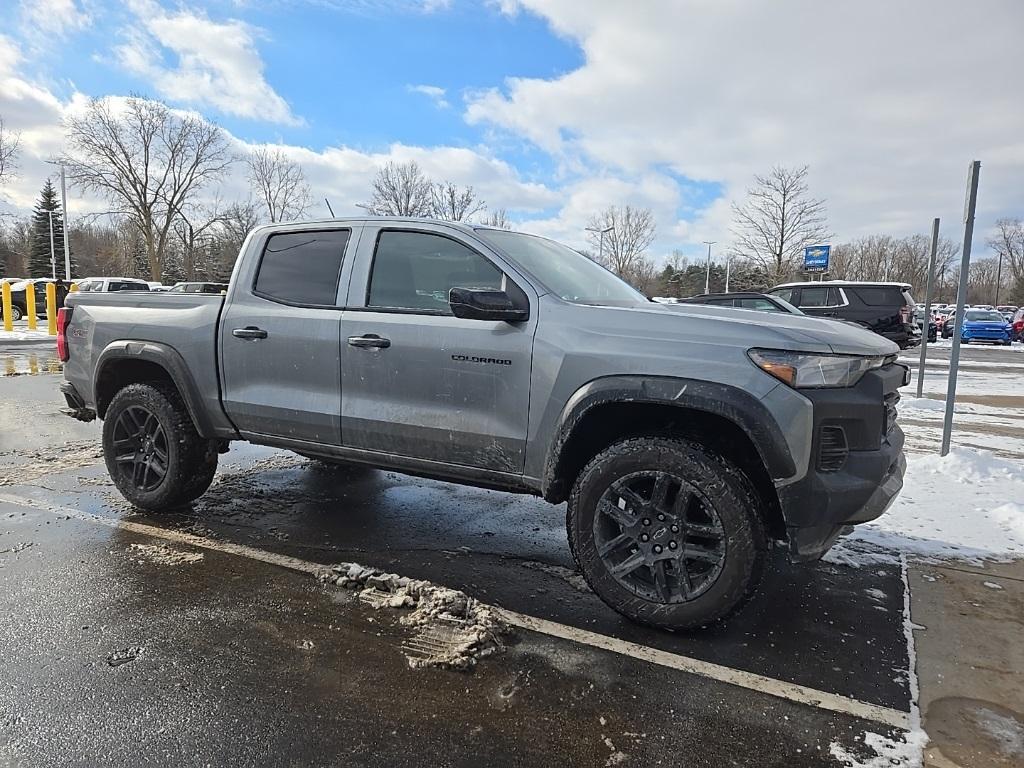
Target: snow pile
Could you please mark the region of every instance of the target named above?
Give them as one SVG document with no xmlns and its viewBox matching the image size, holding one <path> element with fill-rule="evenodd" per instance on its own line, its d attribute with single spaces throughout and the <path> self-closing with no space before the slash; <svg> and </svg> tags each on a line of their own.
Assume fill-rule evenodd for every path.
<svg viewBox="0 0 1024 768">
<path fill-rule="evenodd" d="M 355 591 L 360 599 L 376 608 L 412 608 L 411 612 L 401 618 L 401 623 L 416 628 L 417 635 L 404 645 L 411 668 L 431 666 L 465 670 L 473 667 L 478 659 L 489 655 L 503 648 L 501 637 L 509 631 L 495 609 L 459 591 L 352 563 L 343 563 L 333 567 L 323 580 Z"/>
<path fill-rule="evenodd" d="M 908 768 L 919 768 L 922 764 L 922 752 L 927 743 L 927 737 L 923 730 L 915 729 L 903 735 L 903 740 L 891 739 L 871 731 L 864 733 L 864 743 L 875 753 L 873 757 L 861 758 L 834 741 L 830 746 L 830 754 L 843 765 L 852 768 L 892 768 L 896 766 Z"/>
<path fill-rule="evenodd" d="M 873 522 L 858 526 L 827 559 L 832 562 L 855 565 L 859 557 L 857 542 L 874 544 L 927 558 L 953 558 L 978 563 L 984 560 L 1006 560 L 1024 556 L 1024 466 L 995 456 L 986 451 L 955 447 L 945 458 L 935 455 L 910 457 L 903 491 L 888 512 Z"/>
<path fill-rule="evenodd" d="M 926 398 L 901 398 L 899 402 L 899 410 L 901 414 L 906 411 L 933 411 L 944 412 L 945 408 L 945 401 Z"/>
</svg>

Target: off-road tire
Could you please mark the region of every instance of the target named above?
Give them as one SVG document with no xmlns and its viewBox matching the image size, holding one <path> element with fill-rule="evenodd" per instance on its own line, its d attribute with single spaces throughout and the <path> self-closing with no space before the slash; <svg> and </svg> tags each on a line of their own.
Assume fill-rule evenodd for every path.
<svg viewBox="0 0 1024 768">
<path fill-rule="evenodd" d="M 212 482 L 217 465 L 218 455 L 212 443 L 199 435 L 180 395 L 172 385 L 163 382 L 129 384 L 116 393 L 107 409 L 104 419 L 102 440 L 105 463 L 111 478 L 122 495 L 135 506 L 150 511 L 163 511 L 183 505 L 201 496 Z M 153 415 L 166 436 L 166 472 L 157 485 L 147 491 L 137 487 L 115 459 L 114 442 L 115 427 L 121 415 L 131 407 L 141 408 Z"/>
<path fill-rule="evenodd" d="M 696 442 L 670 437 L 634 437 L 615 443 L 593 458 L 580 473 L 571 492 L 567 513 L 568 540 L 574 557 L 588 584 L 607 605 L 635 622 L 668 630 L 694 629 L 723 619 L 736 611 L 755 594 L 768 560 L 768 542 L 759 498 L 745 475 L 728 461 Z M 618 581 L 597 551 L 595 525 L 598 504 L 607 490 L 618 480 L 644 472 L 664 472 L 683 479 L 709 503 L 720 520 L 726 552 L 717 576 L 704 592 L 682 602 L 658 601 L 639 595 Z"/>
</svg>

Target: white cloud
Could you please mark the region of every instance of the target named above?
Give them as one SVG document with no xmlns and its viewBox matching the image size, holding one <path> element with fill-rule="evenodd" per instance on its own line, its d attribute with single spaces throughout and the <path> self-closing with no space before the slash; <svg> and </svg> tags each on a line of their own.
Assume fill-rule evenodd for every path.
<svg viewBox="0 0 1024 768">
<path fill-rule="evenodd" d="M 40 44 L 48 39 L 61 38 L 70 33 L 88 27 L 92 22 L 92 18 L 85 5 L 74 0 L 21 0 L 19 8 L 20 28 L 24 36 L 35 43 Z"/>
<path fill-rule="evenodd" d="M 961 233 L 965 174 L 970 159 L 983 161 L 978 220 L 1021 210 L 1020 179 L 1024 177 L 1024 111 L 1015 56 L 1024 22 L 1024 4 L 1011 0 L 988 3 L 983 14 L 970 4 L 910 0 L 900 3 L 825 3 L 803 0 L 787 3 L 690 0 L 671 3 L 622 3 L 615 0 L 501 0 L 504 12 L 529 11 L 544 17 L 556 33 L 579 43 L 586 63 L 559 77 L 509 79 L 504 87 L 470 96 L 466 120 L 524 137 L 554 155 L 564 165 L 638 180 L 663 171 L 723 183 L 727 197 L 741 197 L 752 176 L 777 164 L 810 165 L 812 192 L 827 199 L 831 224 L 840 239 L 870 232 L 902 233 L 925 230 L 934 216 L 943 216 L 943 234 Z M 668 210 L 658 217 L 663 235 L 727 240 L 728 206 L 719 202 L 682 227 Z M 560 219 L 577 222 L 571 198 Z"/>
<path fill-rule="evenodd" d="M 0 200 L 15 208 L 26 209 L 31 207 L 45 178 L 54 174 L 55 168 L 45 163 L 49 158 L 60 153 L 63 143 L 62 117 L 67 107 L 84 103 L 82 94 L 74 93 L 66 103 L 54 95 L 46 86 L 27 79 L 19 70 L 23 55 L 19 46 L 8 37 L 0 35 L 0 114 L 4 118 L 5 129 L 19 134 L 19 151 L 17 176 L 0 191 Z"/>
<path fill-rule="evenodd" d="M 363 151 L 347 147 L 330 147 L 320 150 L 291 145 L 273 145 L 302 166 L 314 196 L 311 215 L 326 215 L 323 197 L 328 197 L 338 215 L 363 213 L 356 205 L 368 199 L 372 180 L 378 169 L 389 161 L 401 162 L 416 161 L 430 177 L 473 186 L 492 208 L 503 207 L 522 215 L 552 207 L 560 200 L 560 195 L 545 185 L 522 179 L 515 168 L 481 148 L 453 147 L 422 147 L 394 144 L 379 152 Z M 32 207 L 44 179 L 56 170 L 45 161 L 63 152 L 64 138 L 62 121 L 66 115 L 83 109 L 89 98 L 77 92 L 63 101 L 45 86 L 29 81 L 19 69 L 22 61 L 21 51 L 12 40 L 0 35 L 0 112 L 8 129 L 21 133 L 20 175 L 0 191 L 1 209 L 23 216 Z M 218 192 L 224 201 L 243 199 L 248 195 L 245 168 L 239 163 L 219 190 L 208 190 L 211 196 Z M 101 200 L 85 197 L 69 189 L 69 212 L 72 218 L 107 208 Z M 228 133 L 229 139 L 239 156 L 256 146 Z M 116 109 L 123 96 L 108 96 Z"/>
<path fill-rule="evenodd" d="M 128 40 L 114 49 L 118 62 L 127 70 L 150 81 L 159 96 L 175 102 L 210 107 L 235 116 L 281 124 L 297 125 L 303 122 L 292 113 L 288 104 L 265 79 L 263 62 L 254 44 L 259 31 L 241 21 L 214 21 L 201 12 L 183 9 L 170 13 L 151 0 L 130 0 L 129 5 L 139 25 L 122 31 Z M 168 54 L 173 61 L 167 64 Z"/>
<path fill-rule="evenodd" d="M 431 99 L 436 106 L 441 109 L 445 109 L 450 106 L 446 96 L 446 90 L 442 87 L 431 85 L 408 85 L 407 90 L 412 93 L 418 93 L 426 96 Z"/>
<path fill-rule="evenodd" d="M 336 215 L 357 215 L 365 213 L 357 205 L 368 200 L 372 180 L 380 167 L 391 161 L 399 163 L 415 161 L 428 177 L 438 180 L 449 180 L 460 185 L 471 185 L 490 208 L 506 208 L 523 214 L 548 208 L 560 200 L 559 194 L 544 185 L 523 180 L 512 166 L 479 150 L 456 147 L 423 147 L 395 144 L 380 152 L 367 152 L 348 147 L 329 147 L 319 151 L 297 146 L 273 145 L 302 166 L 313 193 L 313 215 L 326 214 L 323 198 L 328 197 Z M 239 171 L 229 183 L 231 189 L 224 194 L 225 199 L 245 198 L 244 173 Z M 249 151 L 256 146 L 236 139 L 239 154 Z"/>
</svg>

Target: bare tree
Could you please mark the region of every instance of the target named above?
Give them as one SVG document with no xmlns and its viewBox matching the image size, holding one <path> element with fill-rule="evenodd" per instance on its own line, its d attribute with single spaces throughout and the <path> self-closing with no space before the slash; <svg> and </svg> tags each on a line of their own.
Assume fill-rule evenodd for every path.
<svg viewBox="0 0 1024 768">
<path fill-rule="evenodd" d="M 459 187 L 448 181 L 433 184 L 431 188 L 432 210 L 433 216 L 438 219 L 452 221 L 468 221 L 475 215 L 486 209 L 486 203 L 478 198 L 472 186 Z"/>
<path fill-rule="evenodd" d="M 121 110 L 107 100 L 93 100 L 82 115 L 66 118 L 69 153 L 61 158 L 73 183 L 83 189 L 98 193 L 108 200 L 113 213 L 128 216 L 136 225 L 144 241 L 150 276 L 153 280 L 161 279 L 165 254 L 174 221 L 206 185 L 222 177 L 232 162 L 226 140 L 218 127 L 196 116 L 175 113 L 162 103 L 138 97 L 129 97 Z"/>
<path fill-rule="evenodd" d="M 793 272 L 806 246 L 818 244 L 832 236 L 826 225 L 825 202 L 810 196 L 807 182 L 808 166 L 789 169 L 777 165 L 765 176 L 755 176 L 755 183 L 747 192 L 747 198 L 742 205 L 733 203 L 734 224 L 732 228 L 733 242 L 732 249 L 736 255 L 754 262 L 763 268 L 773 283 L 781 282 Z"/>
<path fill-rule="evenodd" d="M 432 183 L 423 173 L 416 162 L 400 164 L 389 162 L 378 171 L 373 183 L 371 201 L 357 205 L 372 215 L 391 216 L 427 217 L 433 213 Z"/>
<path fill-rule="evenodd" d="M 296 220 L 305 215 L 311 199 L 310 187 L 306 182 L 303 170 L 299 164 L 289 159 L 280 148 L 263 147 L 253 151 L 247 158 L 250 187 L 265 209 L 271 223 Z"/>
<path fill-rule="evenodd" d="M 259 222 L 259 211 L 257 205 L 251 201 L 235 202 L 221 212 L 214 233 L 215 244 L 214 263 L 211 269 L 211 277 L 219 281 L 226 281 L 230 276 L 241 247 L 249 233 Z"/>
<path fill-rule="evenodd" d="M 511 224 L 508 220 L 505 207 L 499 209 L 495 209 L 489 213 L 482 223 L 489 227 L 508 230 L 511 229 Z"/>
<path fill-rule="evenodd" d="M 203 277 L 209 277 L 210 269 L 209 260 L 210 246 L 214 228 L 223 220 L 219 210 L 219 200 L 208 206 L 198 206 L 181 212 L 174 224 L 174 229 L 181 252 L 181 271 L 184 281 L 194 281 Z"/>
<path fill-rule="evenodd" d="M 20 139 L 19 135 L 11 132 L 5 128 L 2 118 L 0 118 L 0 186 L 4 183 L 13 175 L 17 165 L 17 157 L 19 149 Z"/>
<path fill-rule="evenodd" d="M 1011 219 L 1006 218 L 996 221 L 997 233 L 987 241 L 989 247 L 1001 257 L 1015 280 L 1024 280 L 1024 223 L 1019 219 Z"/>
<path fill-rule="evenodd" d="M 588 227 L 588 238 L 605 266 L 635 286 L 648 282 L 653 272 L 653 267 L 643 255 L 655 238 L 656 227 L 652 211 L 645 208 L 637 208 L 627 205 L 622 207 L 611 206 L 591 218 Z"/>
<path fill-rule="evenodd" d="M 899 281 L 913 285 L 915 294 L 923 298 L 927 282 L 927 273 L 930 254 L 930 236 L 919 234 L 897 239 L 888 235 L 869 235 L 848 243 L 839 244 L 833 247 L 829 273 L 832 278 L 847 280 L 878 281 Z M 950 240 L 942 238 L 938 241 L 936 257 L 936 282 L 933 288 L 936 298 L 942 294 L 944 276 L 951 267 L 956 254 L 956 248 Z"/>
</svg>

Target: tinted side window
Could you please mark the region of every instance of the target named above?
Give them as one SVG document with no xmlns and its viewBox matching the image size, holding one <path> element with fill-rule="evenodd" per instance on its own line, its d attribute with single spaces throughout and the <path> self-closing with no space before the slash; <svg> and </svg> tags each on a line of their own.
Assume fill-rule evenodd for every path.
<svg viewBox="0 0 1024 768">
<path fill-rule="evenodd" d="M 848 291 L 853 291 L 863 303 L 870 306 L 902 306 L 904 302 L 902 292 L 900 288 L 893 286 L 878 286 L 876 287 L 857 287 L 852 289 L 847 288 Z"/>
<path fill-rule="evenodd" d="M 772 302 L 766 299 L 756 298 L 745 298 L 737 300 L 737 306 L 743 308 L 764 311 L 778 312 L 782 310 Z"/>
<path fill-rule="evenodd" d="M 820 307 L 829 306 L 829 287 L 803 287 L 800 292 L 800 307 Z"/>
<path fill-rule="evenodd" d="M 378 238 L 368 293 L 367 306 L 379 307 L 426 310 L 450 314 L 449 290 L 453 287 L 502 289 L 503 273 L 479 254 L 461 243 L 443 236 L 417 232 L 383 231 Z"/>
<path fill-rule="evenodd" d="M 274 234 L 269 237 L 261 260 L 254 288 L 255 293 L 266 298 L 292 304 L 335 306 L 342 259 L 350 234 L 350 230 L 332 230 Z M 191 287 L 190 292 L 200 292 L 202 286 Z"/>
<path fill-rule="evenodd" d="M 785 301 L 792 303 L 793 301 L 793 288 L 782 288 L 770 292 L 770 295 L 778 297 Z"/>
</svg>

